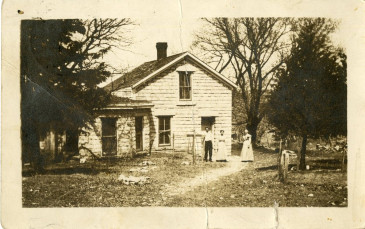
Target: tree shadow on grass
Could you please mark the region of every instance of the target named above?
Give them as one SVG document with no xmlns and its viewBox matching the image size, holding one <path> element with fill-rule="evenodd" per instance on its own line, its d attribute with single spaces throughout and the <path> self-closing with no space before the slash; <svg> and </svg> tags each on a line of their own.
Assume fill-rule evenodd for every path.
<svg viewBox="0 0 365 229">
<path fill-rule="evenodd" d="M 309 165 L 311 170 L 334 170 L 341 169 L 341 163 L 340 159 L 319 159 L 315 160 L 309 160 L 307 163 L 307 165 Z M 279 169 L 277 165 L 271 165 L 269 166 L 256 168 L 257 171 L 262 171 L 275 170 Z M 290 169 L 295 168 L 298 166 L 295 164 L 289 164 L 288 166 L 288 170 L 292 170 Z M 347 163 L 346 159 L 345 162 L 346 163 Z"/>
<path fill-rule="evenodd" d="M 340 159 L 318 159 L 316 160 L 312 160 L 308 161 L 308 165 L 310 165 L 311 169 L 317 169 L 334 170 L 341 169 L 342 166 L 341 161 Z M 347 164 L 347 160 L 345 160 L 345 164 Z"/>
<path fill-rule="evenodd" d="M 269 166 L 256 168 L 257 171 L 263 171 L 274 170 L 278 170 L 278 166 L 276 165 L 273 165 Z M 298 165 L 294 164 L 289 164 L 288 166 L 288 170 L 291 170 L 294 166 L 294 168 Z"/>
<path fill-rule="evenodd" d="M 42 172 L 38 173 L 30 169 L 22 171 L 22 176 L 24 177 L 28 177 L 33 176 L 37 174 L 42 175 L 65 175 L 80 174 L 91 175 L 95 175 L 99 173 L 103 172 L 107 173 L 112 171 L 111 170 L 107 168 L 102 168 L 82 167 L 64 167 L 62 168 L 52 168 L 44 169 Z"/>
<path fill-rule="evenodd" d="M 258 151 L 263 154 L 277 154 L 279 153 L 279 149 L 278 148 L 274 150 L 273 149 L 269 149 L 265 147 L 261 146 L 257 146 L 253 148 L 254 151 Z"/>
</svg>

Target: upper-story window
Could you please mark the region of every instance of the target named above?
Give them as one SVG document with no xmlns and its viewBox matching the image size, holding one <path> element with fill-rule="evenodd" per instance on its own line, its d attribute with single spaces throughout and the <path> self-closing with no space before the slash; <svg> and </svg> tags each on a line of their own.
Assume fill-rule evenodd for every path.
<svg viewBox="0 0 365 229">
<path fill-rule="evenodd" d="M 179 96 L 180 100 L 191 100 L 192 96 L 192 91 L 191 78 L 192 72 L 190 71 L 179 71 Z"/>
</svg>

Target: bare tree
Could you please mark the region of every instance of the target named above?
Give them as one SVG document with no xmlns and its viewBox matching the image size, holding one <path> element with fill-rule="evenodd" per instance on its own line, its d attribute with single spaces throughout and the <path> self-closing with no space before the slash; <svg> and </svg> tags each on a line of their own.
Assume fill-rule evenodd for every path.
<svg viewBox="0 0 365 229">
<path fill-rule="evenodd" d="M 83 21 L 84 30 L 85 30 L 82 36 L 78 41 L 78 54 L 83 57 L 79 61 L 73 59 L 73 63 L 69 70 L 72 71 L 78 68 L 81 70 L 95 67 L 95 65 L 100 63 L 100 59 L 103 55 L 107 53 L 113 48 L 124 49 L 132 44 L 131 38 L 128 36 L 129 32 L 129 27 L 134 24 L 128 17 L 123 19 L 97 19 L 87 20 Z"/>
<path fill-rule="evenodd" d="M 262 107 L 262 97 L 270 87 L 275 77 L 275 72 L 283 65 L 285 57 L 290 46 L 290 41 L 289 37 L 291 20 L 286 18 L 218 18 L 208 19 L 204 19 L 205 24 L 202 30 L 195 35 L 195 39 L 193 47 L 203 51 L 209 64 L 215 64 L 215 69 L 221 73 L 224 71 L 229 75 L 234 75 L 236 82 L 240 89 L 239 92 L 242 98 L 242 103 L 240 109 L 235 109 L 246 114 L 238 115 L 244 119 L 238 123 L 245 124 L 252 135 L 253 142 L 256 142 L 256 133 L 258 125 L 266 113 Z"/>
</svg>

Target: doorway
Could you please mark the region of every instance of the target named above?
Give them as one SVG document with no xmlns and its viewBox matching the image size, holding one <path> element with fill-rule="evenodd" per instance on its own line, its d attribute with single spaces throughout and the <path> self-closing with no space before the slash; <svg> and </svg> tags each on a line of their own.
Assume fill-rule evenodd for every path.
<svg viewBox="0 0 365 229">
<path fill-rule="evenodd" d="M 201 120 L 201 131 L 203 131 L 204 132 L 206 127 L 208 127 L 212 132 L 213 134 L 215 119 L 215 117 L 202 117 Z"/>
<path fill-rule="evenodd" d="M 135 124 L 136 142 L 136 150 L 139 151 L 143 150 L 143 116 L 137 116 L 139 117 L 135 117 Z"/>
<path fill-rule="evenodd" d="M 102 123 L 102 155 L 105 156 L 115 156 L 117 153 L 117 145 L 116 126 L 116 118 L 103 118 L 101 119 Z"/>
<path fill-rule="evenodd" d="M 204 136 L 205 134 L 205 128 L 208 127 L 211 132 L 213 137 L 212 141 L 213 147 L 213 151 L 215 151 L 214 144 L 215 138 L 214 140 L 215 133 L 214 131 L 215 117 L 201 117 L 201 130 Z M 201 152 L 203 158 L 205 151 L 205 142 L 203 141 L 201 143 Z M 202 135 L 202 140 L 203 140 L 203 136 Z"/>
</svg>

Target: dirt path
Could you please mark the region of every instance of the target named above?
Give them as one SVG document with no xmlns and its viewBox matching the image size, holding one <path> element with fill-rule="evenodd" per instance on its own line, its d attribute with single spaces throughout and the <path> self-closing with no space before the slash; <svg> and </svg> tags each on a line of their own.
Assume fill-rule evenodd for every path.
<svg viewBox="0 0 365 229">
<path fill-rule="evenodd" d="M 240 171 L 247 167 L 247 163 L 240 162 L 240 156 L 229 156 L 228 159 L 227 165 L 224 167 L 211 170 L 205 172 L 193 178 L 186 179 L 175 185 L 168 186 L 164 192 L 170 196 L 182 195 L 183 194 L 194 189 L 196 187 L 207 184 L 213 181 L 215 181 L 222 177 L 227 176 Z M 216 163 L 218 162 L 213 162 Z"/>
</svg>

